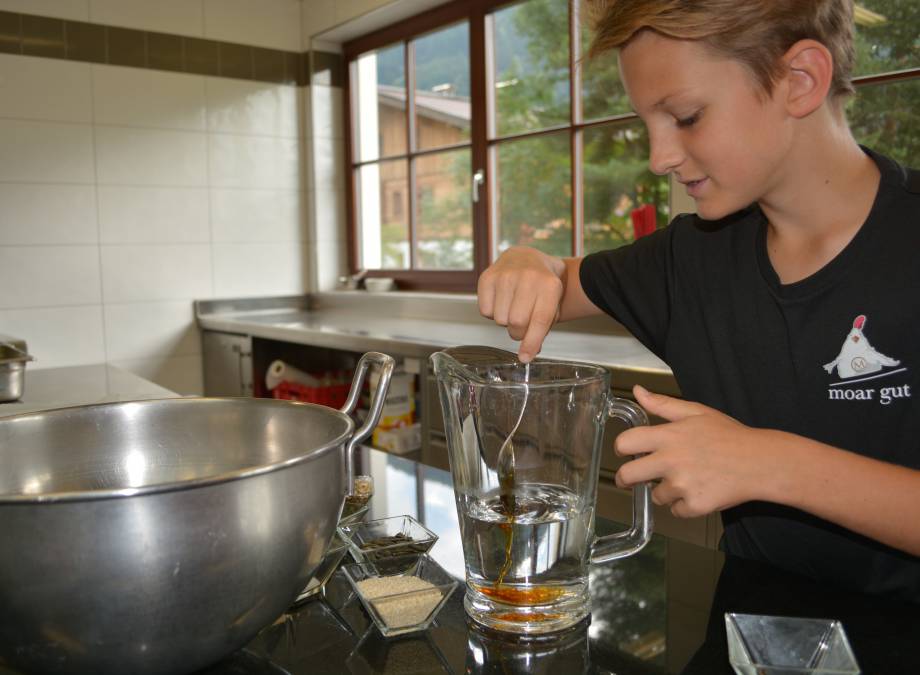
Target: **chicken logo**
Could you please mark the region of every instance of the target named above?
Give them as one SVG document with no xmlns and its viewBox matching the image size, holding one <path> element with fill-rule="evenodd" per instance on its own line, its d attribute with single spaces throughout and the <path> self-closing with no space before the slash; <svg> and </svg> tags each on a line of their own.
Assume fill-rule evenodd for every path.
<svg viewBox="0 0 920 675">
<path fill-rule="evenodd" d="M 863 332 L 867 319 L 865 315 L 860 315 L 853 321 L 853 326 L 835 360 L 822 366 L 828 373 L 832 373 L 836 367 L 839 378 L 844 379 L 880 372 L 884 367 L 892 367 L 900 365 L 900 361 L 881 354 L 872 347 Z"/>
</svg>

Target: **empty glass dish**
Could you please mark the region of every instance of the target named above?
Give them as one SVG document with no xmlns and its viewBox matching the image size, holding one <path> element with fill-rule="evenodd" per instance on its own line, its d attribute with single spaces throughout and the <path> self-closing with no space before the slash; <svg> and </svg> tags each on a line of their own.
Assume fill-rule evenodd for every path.
<svg viewBox="0 0 920 675">
<path fill-rule="evenodd" d="M 781 617 L 726 613 L 725 618 L 730 663 L 738 675 L 859 675 L 860 671 L 841 623 L 835 620 Z"/>
</svg>

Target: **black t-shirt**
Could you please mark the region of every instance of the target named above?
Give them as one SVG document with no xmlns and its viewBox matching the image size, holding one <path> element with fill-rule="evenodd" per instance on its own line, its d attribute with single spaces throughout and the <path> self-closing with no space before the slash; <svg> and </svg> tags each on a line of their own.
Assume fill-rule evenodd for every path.
<svg viewBox="0 0 920 675">
<path fill-rule="evenodd" d="M 882 172 L 879 190 L 868 218 L 847 247 L 820 271 L 796 283 L 781 285 L 766 251 L 766 218 L 756 205 L 720 221 L 705 221 L 694 215 L 680 215 L 668 227 L 623 248 L 586 256 L 579 277 L 587 295 L 599 308 L 613 316 L 671 367 L 684 396 L 717 409 L 750 426 L 784 430 L 883 461 L 920 469 L 920 174 L 867 150 Z M 723 549 L 736 555 L 760 560 L 839 585 L 874 593 L 898 593 L 920 603 L 920 560 L 800 511 L 775 504 L 750 502 L 723 512 Z M 904 513 L 903 517 L 914 521 L 920 514 Z"/>
</svg>

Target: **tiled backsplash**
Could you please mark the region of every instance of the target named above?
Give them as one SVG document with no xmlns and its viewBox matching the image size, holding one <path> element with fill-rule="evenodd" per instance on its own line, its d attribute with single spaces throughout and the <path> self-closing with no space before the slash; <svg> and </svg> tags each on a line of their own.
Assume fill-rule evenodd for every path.
<svg viewBox="0 0 920 675">
<path fill-rule="evenodd" d="M 299 293 L 308 290 L 309 234 L 305 143 L 301 122 L 303 89 L 283 85 L 2 54 L 0 58 L 0 321 L 3 331 L 26 339 L 39 367 L 109 361 L 184 393 L 201 392 L 201 354 L 191 306 L 192 299 L 226 296 Z"/>
<path fill-rule="evenodd" d="M 352 0 L 333 9 L 289 0 L 0 0 L 0 330 L 26 339 L 38 362 L 29 367 L 52 367 L 109 361 L 182 393 L 201 393 L 201 352 L 190 301 L 200 298 L 289 294 L 330 287 L 345 265 L 342 59 L 338 54 L 305 52 L 311 11 L 337 18 L 380 4 L 384 0 Z M 312 86 L 302 86 L 312 71 Z"/>
</svg>

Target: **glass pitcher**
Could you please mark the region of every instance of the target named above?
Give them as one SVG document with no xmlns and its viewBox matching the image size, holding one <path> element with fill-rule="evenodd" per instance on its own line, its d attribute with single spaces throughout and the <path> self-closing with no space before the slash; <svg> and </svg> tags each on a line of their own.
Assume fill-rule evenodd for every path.
<svg viewBox="0 0 920 675">
<path fill-rule="evenodd" d="M 612 416 L 632 426 L 648 424 L 647 416 L 636 403 L 611 396 L 609 371 L 597 366 L 539 359 L 522 365 L 512 353 L 488 347 L 456 347 L 430 356 L 439 387 L 465 560 L 467 588 L 464 604 L 469 617 L 486 627 L 521 634 L 543 634 L 565 629 L 578 623 L 589 614 L 588 565 L 630 556 L 645 547 L 652 534 L 652 516 L 649 484 L 635 486 L 631 529 L 598 539 L 594 537 L 595 506 L 604 424 Z"/>
</svg>

